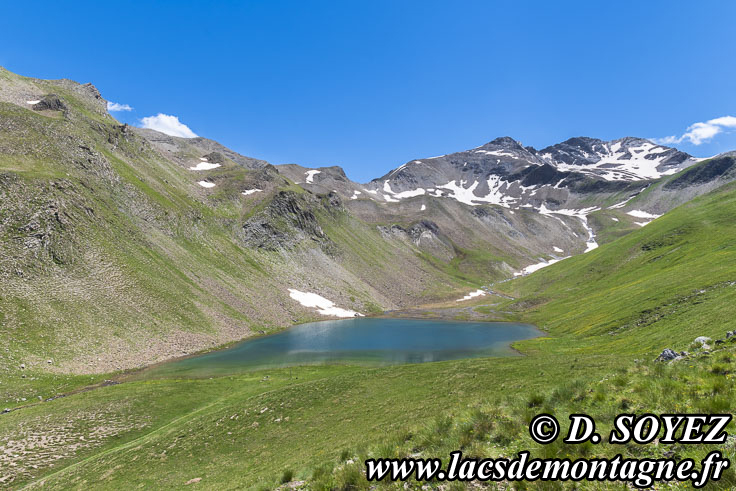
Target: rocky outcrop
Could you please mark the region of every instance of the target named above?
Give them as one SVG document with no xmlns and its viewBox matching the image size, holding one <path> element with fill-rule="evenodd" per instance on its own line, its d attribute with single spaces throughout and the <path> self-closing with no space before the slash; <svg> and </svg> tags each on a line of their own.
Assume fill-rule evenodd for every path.
<svg viewBox="0 0 736 491">
<path fill-rule="evenodd" d="M 428 253 L 435 257 L 444 261 L 448 262 L 454 258 L 456 254 L 452 242 L 443 236 L 438 225 L 430 220 L 422 220 L 406 228 L 395 224 L 389 227 L 383 226 L 376 227 L 384 239 L 398 239 L 412 244 L 424 252 Z"/>
<path fill-rule="evenodd" d="M 209 163 L 219 164 L 223 164 L 225 162 L 226 158 L 221 152 L 216 151 L 208 153 L 203 157 L 206 158 Z"/>
<path fill-rule="evenodd" d="M 265 161 L 244 156 L 226 147 L 215 141 L 203 137 L 189 138 L 174 137 L 151 129 L 133 127 L 133 131 L 148 141 L 164 155 L 168 158 L 180 159 L 183 164 L 191 165 L 191 154 L 206 155 L 210 155 L 214 153 L 218 153 L 239 165 L 248 169 L 260 169 L 269 164 Z"/>
<path fill-rule="evenodd" d="M 667 190 L 675 190 L 694 185 L 700 185 L 714 181 L 720 178 L 731 176 L 736 172 L 736 155 L 730 154 L 726 154 L 712 159 L 703 164 L 691 167 L 681 175 L 665 184 L 664 188 Z"/>
<path fill-rule="evenodd" d="M 663 350 L 659 356 L 657 357 L 655 361 L 669 361 L 674 360 L 679 357 L 678 353 L 673 350 L 673 349 L 668 348 Z"/>
<path fill-rule="evenodd" d="M 58 95 L 54 94 L 49 94 L 44 97 L 37 103 L 31 106 L 34 111 L 42 111 L 46 110 L 57 111 L 63 111 L 67 109 L 66 105 L 61 100 Z"/>
<path fill-rule="evenodd" d="M 319 224 L 314 209 L 321 205 L 320 200 L 310 194 L 298 194 L 292 191 L 280 191 L 274 197 L 264 211 L 244 223 L 242 227 L 242 236 L 244 241 L 248 246 L 267 250 L 291 249 L 304 240 L 312 240 L 324 245 L 330 241 Z"/>
<path fill-rule="evenodd" d="M 616 160 L 622 162 L 635 160 L 640 156 L 646 160 L 658 160 L 660 169 L 665 172 L 670 169 L 676 169 L 684 162 L 690 159 L 690 155 L 673 148 L 654 145 L 646 139 L 631 137 L 627 137 L 611 141 L 604 141 L 596 138 L 582 137 L 575 137 L 541 150 L 538 153 L 546 156 L 555 162 L 564 164 L 568 166 L 585 167 L 592 166 L 612 155 L 616 155 Z"/>
</svg>

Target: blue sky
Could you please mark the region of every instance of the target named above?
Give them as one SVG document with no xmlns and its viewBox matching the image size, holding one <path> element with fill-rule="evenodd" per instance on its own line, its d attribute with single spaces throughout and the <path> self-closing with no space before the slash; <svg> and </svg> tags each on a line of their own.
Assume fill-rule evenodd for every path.
<svg viewBox="0 0 736 491">
<path fill-rule="evenodd" d="M 0 65 L 19 74 L 44 78 L 67 78 L 96 84 L 106 99 L 134 108 L 114 113 L 121 121 L 141 125 L 141 119 L 162 114 L 175 116 L 195 134 L 212 138 L 244 154 L 276 163 L 297 163 L 307 166 L 342 165 L 352 179 L 365 182 L 409 160 L 475 147 L 504 134 L 539 148 L 574 136 L 671 138 L 679 148 L 700 157 L 736 148 L 736 121 L 724 117 L 736 115 L 736 1 L 505 2 L 378 1 L 266 1 L 238 2 L 75 2 L 61 7 L 55 2 L 8 2 L 3 5 L 0 35 Z"/>
</svg>

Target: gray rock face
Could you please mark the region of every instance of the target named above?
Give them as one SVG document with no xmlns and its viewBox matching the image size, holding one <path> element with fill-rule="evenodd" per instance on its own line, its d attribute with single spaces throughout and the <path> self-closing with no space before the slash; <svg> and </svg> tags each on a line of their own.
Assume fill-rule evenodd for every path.
<svg viewBox="0 0 736 491">
<path fill-rule="evenodd" d="M 641 138 L 628 137 L 608 142 L 593 138 L 583 137 L 575 137 L 539 151 L 539 155 L 557 167 L 561 166 L 578 168 L 580 172 L 586 172 L 606 178 L 621 180 L 638 180 L 655 178 L 679 170 L 683 163 L 691 159 L 690 155 L 673 148 L 656 145 L 649 141 Z M 647 167 L 647 161 L 654 165 Z"/>
<path fill-rule="evenodd" d="M 57 95 L 53 94 L 49 94 L 44 97 L 41 101 L 31 106 L 34 111 L 41 111 L 45 110 L 60 111 L 66 110 L 66 106 Z"/>
<path fill-rule="evenodd" d="M 514 184 L 505 186 L 497 192 L 499 204 L 507 197 L 512 198 L 504 201 L 510 202 L 521 194 L 520 186 L 530 185 L 535 181 L 543 180 L 553 182 L 555 178 L 564 179 L 568 175 L 556 175 L 555 169 L 545 166 L 545 162 L 512 138 L 502 137 L 474 149 L 432 158 L 414 160 L 407 163 L 370 183 L 368 187 L 387 195 L 410 192 L 421 189 L 427 194 L 439 196 L 453 194 L 453 189 L 459 187 L 467 189 L 474 186 L 469 195 L 469 199 L 477 196 L 479 205 L 491 192 L 492 176 Z M 487 199 L 483 202 L 493 202 Z"/>
<path fill-rule="evenodd" d="M 386 240 L 394 239 L 401 240 L 412 244 L 422 251 L 430 254 L 444 261 L 451 261 L 455 256 L 455 251 L 451 241 L 446 238 L 436 223 L 428 220 L 422 220 L 406 228 L 396 224 L 389 227 L 383 226 L 376 227 Z"/>
<path fill-rule="evenodd" d="M 224 163 L 226 158 L 225 157 L 221 152 L 216 151 L 208 153 L 203 157 L 207 159 L 209 163 L 223 164 Z"/>
<path fill-rule="evenodd" d="M 667 190 L 677 190 L 685 188 L 689 186 L 706 184 L 721 178 L 733 177 L 736 173 L 736 156 L 727 154 L 719 156 L 711 160 L 708 165 L 702 166 L 696 166 L 688 170 L 678 177 L 667 183 L 664 187 Z"/>
<path fill-rule="evenodd" d="M 656 179 L 675 172 L 696 162 L 690 156 L 675 149 L 656 145 L 644 139 L 629 137 L 608 142 L 586 137 L 574 138 L 538 151 L 531 147 L 525 147 L 510 137 L 501 137 L 474 149 L 431 158 L 413 160 L 365 186 L 384 200 L 390 201 L 423 194 L 439 197 L 451 197 L 469 205 L 496 204 L 511 208 L 528 207 L 538 209 L 585 208 L 576 204 L 594 194 L 600 197 L 623 193 L 634 196 Z"/>
<path fill-rule="evenodd" d="M 694 341 L 695 344 L 705 345 L 711 341 L 711 338 L 704 336 L 698 336 Z"/>
<path fill-rule="evenodd" d="M 302 196 L 290 191 L 282 191 L 276 194 L 265 210 L 243 224 L 242 229 L 242 235 L 244 240 L 249 246 L 269 250 L 290 249 L 303 239 L 310 239 L 321 243 L 329 241 L 319 224 L 313 210 L 314 206 L 320 206 L 319 200 L 312 196 Z"/>
<path fill-rule="evenodd" d="M 676 359 L 679 355 L 673 350 L 668 348 L 663 350 L 661 354 L 657 357 L 655 361 L 670 361 Z"/>
<path fill-rule="evenodd" d="M 244 156 L 212 140 L 203 137 L 189 138 L 183 138 L 171 136 L 151 129 L 137 128 L 132 128 L 135 132 L 147 140 L 167 157 L 181 160 L 182 164 L 191 165 L 192 161 L 190 154 L 196 154 L 200 156 L 210 155 L 216 153 L 221 155 L 248 169 L 259 169 L 269 165 L 266 161 L 256 159 Z M 214 158 L 220 158 L 216 154 Z"/>
</svg>

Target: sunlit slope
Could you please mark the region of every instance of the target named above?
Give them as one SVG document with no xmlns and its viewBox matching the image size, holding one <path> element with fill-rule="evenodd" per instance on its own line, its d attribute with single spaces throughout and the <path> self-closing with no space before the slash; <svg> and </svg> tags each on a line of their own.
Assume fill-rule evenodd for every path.
<svg viewBox="0 0 736 491">
<path fill-rule="evenodd" d="M 352 217 L 338 198 L 310 193 L 281 176 L 271 165 L 231 153 L 219 154 L 220 167 L 205 171 L 192 170 L 214 143 L 194 141 L 174 150 L 160 148 L 108 114 L 104 100 L 93 86 L 64 80 L 48 81 L 21 77 L 0 69 L 0 333 L 5 351 L 0 359 L 0 403 L 12 406 L 55 395 L 90 380 L 72 375 L 109 373 L 237 340 L 256 332 L 273 330 L 323 316 L 289 298 L 289 288 L 319 293 L 340 306 L 365 313 L 416 303 L 470 289 L 472 276 L 461 277 L 426 260 L 411 243 L 385 240 L 376 228 Z M 43 110 L 30 103 L 42 99 Z"/>
<path fill-rule="evenodd" d="M 571 334 L 585 338 L 597 336 L 596 343 L 606 343 L 629 352 L 652 352 L 674 344 L 683 348 L 698 335 L 724 337 L 736 324 L 736 187 L 730 183 L 719 189 L 685 204 L 636 231 L 589 253 L 562 261 L 530 276 L 502 286 L 520 298 L 512 305 L 523 312 L 523 317 L 550 331 L 555 336 Z"/>
<path fill-rule="evenodd" d="M 420 449 L 430 456 L 464 445 L 479 445 L 463 428 L 481 431 L 488 418 L 473 411 L 482 407 L 485 414 L 512 412 L 492 432 L 491 447 L 471 447 L 486 456 L 492 451 L 507 454 L 529 445 L 523 432 L 527 416 L 544 410 L 564 415 L 582 404 L 601 420 L 622 410 L 671 410 L 671 398 L 640 397 L 661 389 L 664 395 L 689 387 L 687 408 L 706 410 L 691 401 L 712 400 L 721 405 L 723 397 L 707 398 L 707 393 L 723 394 L 709 364 L 702 369 L 710 372 L 674 372 L 680 379 L 666 383 L 671 373 L 649 365 L 642 367 L 635 359 L 651 360 L 662 348 L 688 349 L 695 336 L 725 337 L 725 330 L 733 328 L 733 226 L 736 192 L 732 185 L 690 202 L 628 236 L 581 256 L 560 262 L 520 280 L 500 285 L 520 296 L 516 300 L 496 305 L 551 331 L 549 337 L 518 343 L 527 357 L 471 360 L 369 369 L 339 366 L 266 371 L 255 374 L 191 381 L 137 381 L 69 397 L 11 413 L 2 422 L 2 433 L 16 440 L 17 428 L 38 428 L 88 438 L 89 430 L 84 424 L 64 429 L 66 422 L 93 411 L 112 423 L 110 434 L 100 435 L 50 468 L 48 457 L 35 451 L 18 460 L 23 470 L 15 474 L 18 484 L 32 480 L 48 489 L 101 489 L 128 484 L 172 489 L 200 477 L 199 486 L 218 488 L 264 486 L 273 488 L 285 471 L 293 471 L 297 478 L 318 480 L 323 465 L 327 476 L 365 448 L 375 456 L 403 455 Z M 428 432 L 437 437 L 427 443 L 420 436 Z M 690 380 L 702 380 L 704 385 L 693 385 Z M 360 484 L 360 474 L 349 479 Z M 576 397 L 573 406 L 562 403 Z"/>
</svg>

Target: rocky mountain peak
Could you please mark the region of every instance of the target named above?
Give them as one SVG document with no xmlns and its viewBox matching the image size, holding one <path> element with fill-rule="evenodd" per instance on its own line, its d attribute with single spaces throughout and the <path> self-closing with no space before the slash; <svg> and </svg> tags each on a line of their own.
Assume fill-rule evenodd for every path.
<svg viewBox="0 0 736 491">
<path fill-rule="evenodd" d="M 524 148 L 521 143 L 514 139 L 508 136 L 499 137 L 484 145 L 478 148 L 495 147 L 499 147 L 518 150 L 523 150 Z"/>
<path fill-rule="evenodd" d="M 573 171 L 610 181 L 632 181 L 654 179 L 677 172 L 695 161 L 689 155 L 676 149 L 655 144 L 643 138 L 627 137 L 609 141 L 586 137 L 576 137 L 540 150 L 538 155 L 561 171 Z"/>
</svg>

